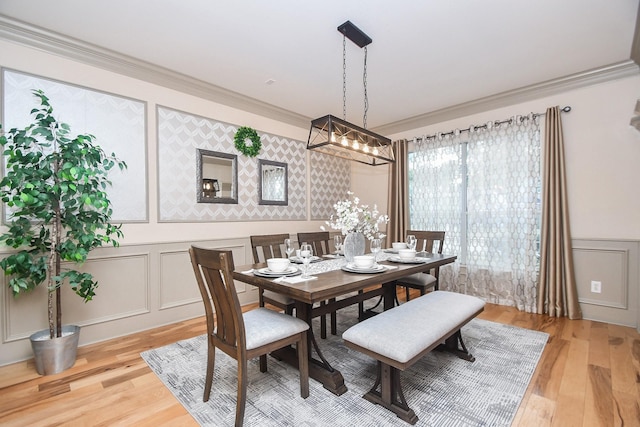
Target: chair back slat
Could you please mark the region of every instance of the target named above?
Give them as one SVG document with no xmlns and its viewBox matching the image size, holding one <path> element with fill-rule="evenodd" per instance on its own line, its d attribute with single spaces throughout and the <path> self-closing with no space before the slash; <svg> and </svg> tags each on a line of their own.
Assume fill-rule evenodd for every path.
<svg viewBox="0 0 640 427">
<path fill-rule="evenodd" d="M 417 240 L 416 249 L 418 251 L 425 251 L 433 254 L 434 245 L 435 247 L 437 243 L 437 248 L 436 252 L 440 254 L 442 253 L 444 243 L 445 235 L 445 231 L 431 231 L 413 230 L 409 230 L 405 233 L 408 235 L 411 234 L 415 235 Z"/>
<path fill-rule="evenodd" d="M 282 245 L 283 247 L 285 239 L 290 238 L 289 234 L 283 234 L 261 235 L 250 236 L 254 263 L 266 262 L 267 259 L 272 258 L 283 258 Z M 262 254 L 263 258 L 260 258 L 260 251 Z"/>
<path fill-rule="evenodd" d="M 217 346 L 227 353 L 232 352 L 236 353 L 244 351 L 246 340 L 241 307 L 237 295 L 232 275 L 234 267 L 232 252 L 207 249 L 192 246 L 189 251 L 197 283 L 204 303 L 207 322 L 207 331 L 209 335 L 215 337 Z"/>
<path fill-rule="evenodd" d="M 298 241 L 299 245 L 305 243 L 313 245 L 314 255 L 320 257 L 326 254 L 330 254 L 330 240 L 331 240 L 329 232 L 302 232 L 297 234 Z"/>
</svg>

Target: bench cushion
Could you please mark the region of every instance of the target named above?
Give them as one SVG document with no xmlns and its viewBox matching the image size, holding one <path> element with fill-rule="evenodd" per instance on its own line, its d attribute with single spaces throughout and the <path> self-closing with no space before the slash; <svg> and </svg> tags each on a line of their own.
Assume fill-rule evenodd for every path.
<svg viewBox="0 0 640 427">
<path fill-rule="evenodd" d="M 353 326 L 343 333 L 343 339 L 378 354 L 401 363 L 407 362 L 434 344 L 442 342 L 446 336 L 450 335 L 453 328 L 464 323 L 482 310 L 485 304 L 481 299 L 467 295 L 444 291 L 435 291 L 388 310 Z"/>
</svg>

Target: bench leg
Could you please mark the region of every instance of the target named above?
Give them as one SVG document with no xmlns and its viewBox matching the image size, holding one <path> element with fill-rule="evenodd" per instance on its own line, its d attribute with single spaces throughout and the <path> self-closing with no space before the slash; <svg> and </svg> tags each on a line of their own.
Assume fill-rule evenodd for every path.
<svg viewBox="0 0 640 427">
<path fill-rule="evenodd" d="M 450 337 L 446 339 L 444 344 L 439 345 L 435 350 L 451 352 L 462 359 L 471 362 L 475 362 L 475 357 L 470 354 L 465 345 L 462 338 L 461 331 L 459 330 Z"/>
<path fill-rule="evenodd" d="M 378 361 L 377 378 L 375 383 L 371 390 L 362 397 L 375 404 L 381 405 L 394 413 L 403 420 L 413 425 L 417 422 L 418 418 L 413 410 L 408 407 L 402 391 L 400 379 L 400 371 L 396 368 Z M 381 391 L 377 391 L 379 386 Z"/>
</svg>

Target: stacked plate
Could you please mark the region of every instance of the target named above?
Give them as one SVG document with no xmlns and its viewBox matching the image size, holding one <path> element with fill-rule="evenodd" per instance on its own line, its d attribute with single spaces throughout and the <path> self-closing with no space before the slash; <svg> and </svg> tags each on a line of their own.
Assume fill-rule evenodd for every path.
<svg viewBox="0 0 640 427">
<path fill-rule="evenodd" d="M 348 263 L 340 268 L 344 271 L 355 273 L 368 274 L 379 273 L 384 271 L 387 269 L 382 265 L 378 264 L 372 267 L 362 268 L 357 266 L 353 263 Z"/>
<path fill-rule="evenodd" d="M 412 264 L 419 264 L 427 262 L 430 258 L 420 257 L 416 257 L 409 259 L 402 258 L 398 256 L 392 256 L 388 258 L 388 261 L 397 263 Z"/>
<path fill-rule="evenodd" d="M 285 271 L 281 272 L 276 272 L 272 271 L 268 268 L 262 268 L 254 270 L 253 274 L 256 276 L 271 278 L 275 278 L 285 276 L 294 276 L 302 273 L 297 267 L 293 266 L 289 266 Z"/>
<path fill-rule="evenodd" d="M 303 262 L 303 258 L 297 256 L 293 256 L 288 259 L 293 263 L 300 264 L 304 263 Z M 310 258 L 310 262 L 317 262 L 322 261 L 322 258 L 321 258 L 317 256 L 313 256 Z"/>
</svg>

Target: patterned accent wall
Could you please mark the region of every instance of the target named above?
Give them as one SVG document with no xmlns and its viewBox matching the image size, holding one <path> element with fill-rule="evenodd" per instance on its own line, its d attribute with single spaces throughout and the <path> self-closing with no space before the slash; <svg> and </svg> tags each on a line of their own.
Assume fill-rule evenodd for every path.
<svg viewBox="0 0 640 427">
<path fill-rule="evenodd" d="M 234 136 L 239 126 L 159 106 L 157 110 L 158 140 L 159 222 L 239 221 L 288 220 L 306 220 L 306 145 L 302 142 L 258 131 L 262 144 L 261 152 L 254 158 L 248 157 L 239 152 L 234 145 Z M 238 155 L 238 204 L 196 203 L 196 154 L 198 148 Z M 263 159 L 288 163 L 288 206 L 258 205 L 258 159 Z"/>
<path fill-rule="evenodd" d="M 337 201 L 345 199 L 350 188 L 350 176 L 351 172 L 349 159 L 348 160 L 312 151 L 310 153 L 310 175 L 312 194 L 310 202 L 311 206 L 311 220 L 327 220 L 334 212 L 333 206 Z"/>
<path fill-rule="evenodd" d="M 3 73 L 3 128 L 25 127 L 31 120 L 30 111 L 37 106 L 38 101 L 31 91 L 35 89 L 43 90 L 53 106 L 55 116 L 61 121 L 70 125 L 72 136 L 88 133 L 96 136 L 96 140 L 106 153 L 115 153 L 117 157 L 127 163 L 128 167 L 124 172 L 115 167 L 108 175 L 113 184 L 107 191 L 113 207 L 113 222 L 139 222 L 148 220 L 147 189 L 146 134 L 146 106 L 144 102 L 100 92 L 77 86 L 5 69 Z"/>
</svg>

